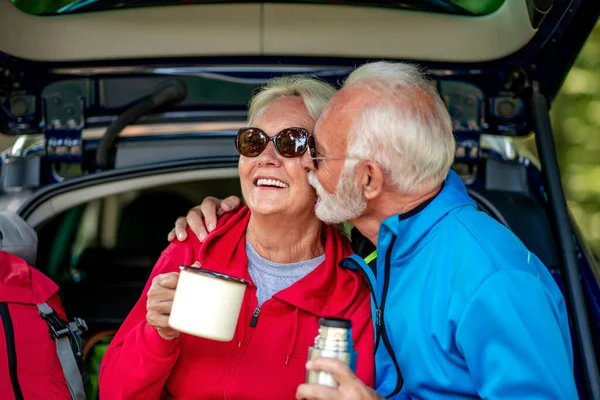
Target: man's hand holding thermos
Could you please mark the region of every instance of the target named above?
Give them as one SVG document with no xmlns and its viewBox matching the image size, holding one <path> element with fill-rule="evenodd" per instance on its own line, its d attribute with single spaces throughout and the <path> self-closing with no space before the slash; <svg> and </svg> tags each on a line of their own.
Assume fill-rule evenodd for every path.
<svg viewBox="0 0 600 400">
<path fill-rule="evenodd" d="M 351 331 L 351 321 L 342 319 L 333 319 L 321 318 L 319 331 L 314 345 L 309 348 L 306 383 L 299 386 L 296 393 L 296 398 L 300 400 L 331 400 L 335 399 L 356 400 L 379 400 L 384 399 L 373 390 L 365 385 L 355 374 L 356 359 L 357 355 L 353 347 Z"/>
</svg>

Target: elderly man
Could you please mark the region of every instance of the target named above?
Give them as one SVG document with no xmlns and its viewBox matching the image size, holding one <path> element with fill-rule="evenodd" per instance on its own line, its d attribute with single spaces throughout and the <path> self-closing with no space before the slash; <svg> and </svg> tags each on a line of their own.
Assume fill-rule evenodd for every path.
<svg viewBox="0 0 600 400">
<path fill-rule="evenodd" d="M 334 389 L 318 385 L 301 385 L 297 392 L 297 399 L 367 399 L 394 398 L 445 399 L 468 398 L 501 399 L 574 399 L 578 398 L 573 375 L 572 348 L 564 299 L 548 270 L 510 231 L 477 208 L 457 174 L 450 170 L 455 149 L 450 116 L 435 89 L 414 66 L 401 63 L 378 62 L 363 65 L 350 75 L 339 92 L 330 101 L 316 125 L 311 157 L 305 154 L 304 165 L 319 196 L 315 211 L 318 217 L 328 223 L 351 222 L 378 250 L 376 266 L 371 267 L 357 254 L 346 260 L 344 267 L 362 270 L 372 288 L 373 320 L 376 326 L 376 392 L 366 387 L 340 362 L 322 359 L 309 363 L 307 367 L 330 371 L 341 385 Z M 208 229 L 214 219 L 214 200 L 209 200 L 203 207 Z M 196 210 L 187 215 L 196 232 L 203 229 Z M 370 247 L 359 243 L 354 237 L 355 249 Z M 184 222 L 180 220 L 176 232 L 181 233 Z M 228 199 L 235 206 L 238 199 Z"/>
</svg>

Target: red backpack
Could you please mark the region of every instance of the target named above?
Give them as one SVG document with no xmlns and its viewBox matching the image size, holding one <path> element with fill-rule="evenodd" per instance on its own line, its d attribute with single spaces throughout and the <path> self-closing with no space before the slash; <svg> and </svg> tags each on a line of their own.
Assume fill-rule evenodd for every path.
<svg viewBox="0 0 600 400">
<path fill-rule="evenodd" d="M 78 358 L 81 353 L 81 330 L 86 329 L 84 322 L 76 319 L 76 322 L 68 323 L 58 295 L 58 286 L 46 276 L 19 257 L 0 250 L 0 398 L 4 400 L 57 399 L 85 399 L 84 391 Z"/>
</svg>

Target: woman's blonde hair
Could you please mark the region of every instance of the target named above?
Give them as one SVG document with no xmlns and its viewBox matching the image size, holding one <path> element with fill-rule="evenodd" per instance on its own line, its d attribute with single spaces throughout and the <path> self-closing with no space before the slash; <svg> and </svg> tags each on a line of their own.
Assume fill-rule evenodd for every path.
<svg viewBox="0 0 600 400">
<path fill-rule="evenodd" d="M 325 106 L 331 97 L 335 94 L 336 90 L 334 87 L 323 81 L 316 78 L 302 75 L 294 75 L 273 78 L 256 93 L 249 102 L 248 124 L 276 100 L 283 97 L 301 97 L 306 108 L 310 116 L 316 121 L 319 117 Z"/>
</svg>

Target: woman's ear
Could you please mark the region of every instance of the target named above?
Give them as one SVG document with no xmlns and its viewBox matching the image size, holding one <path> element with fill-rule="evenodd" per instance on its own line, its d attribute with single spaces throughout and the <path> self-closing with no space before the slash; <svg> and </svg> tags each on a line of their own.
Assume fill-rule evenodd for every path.
<svg viewBox="0 0 600 400">
<path fill-rule="evenodd" d="M 361 187 L 366 200 L 371 200 L 379 196 L 383 190 L 384 186 L 384 174 L 379 164 L 369 160 L 366 160 L 362 168 L 360 168 L 358 176 L 360 187 Z"/>
</svg>

